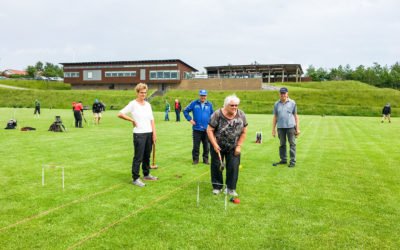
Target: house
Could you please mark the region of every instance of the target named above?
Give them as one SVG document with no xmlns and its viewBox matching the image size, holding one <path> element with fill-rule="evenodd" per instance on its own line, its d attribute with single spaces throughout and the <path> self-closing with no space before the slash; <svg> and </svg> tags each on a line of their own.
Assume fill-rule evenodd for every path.
<svg viewBox="0 0 400 250">
<path fill-rule="evenodd" d="M 69 63 L 59 63 L 63 65 L 64 75 L 64 83 L 71 83 L 71 89 L 91 90 L 95 89 L 102 90 L 125 90 L 134 89 L 138 83 L 142 82 L 147 84 L 150 89 L 157 89 L 163 91 L 173 88 L 177 88 L 186 74 L 191 74 L 198 70 L 178 59 L 169 59 L 165 60 L 152 60 L 130 61 L 87 62 Z"/>
<path fill-rule="evenodd" d="M 29 74 L 25 71 L 16 70 L 12 69 L 6 69 L 8 70 L 4 70 L 2 73 L 2 75 L 6 77 L 10 77 L 12 75 L 27 75 Z"/>
</svg>

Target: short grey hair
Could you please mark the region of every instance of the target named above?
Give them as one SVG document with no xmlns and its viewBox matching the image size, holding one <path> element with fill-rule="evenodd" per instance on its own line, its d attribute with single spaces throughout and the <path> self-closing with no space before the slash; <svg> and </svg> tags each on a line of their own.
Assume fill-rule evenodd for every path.
<svg viewBox="0 0 400 250">
<path fill-rule="evenodd" d="M 224 107 L 225 107 L 232 101 L 238 104 L 240 103 L 240 99 L 234 94 L 227 96 L 224 101 Z"/>
</svg>

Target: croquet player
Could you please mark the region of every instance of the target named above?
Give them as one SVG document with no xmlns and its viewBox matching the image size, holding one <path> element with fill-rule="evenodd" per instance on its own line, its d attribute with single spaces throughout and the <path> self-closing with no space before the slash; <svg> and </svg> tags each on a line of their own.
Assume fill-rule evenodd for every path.
<svg viewBox="0 0 400 250">
<path fill-rule="evenodd" d="M 36 99 L 35 102 L 35 106 L 34 115 L 38 114 L 39 117 L 40 113 L 40 103 L 38 99 Z"/>
<path fill-rule="evenodd" d="M 180 102 L 177 100 L 179 99 L 175 99 L 175 108 L 176 118 L 176 122 L 180 122 L 180 113 L 182 109 L 181 106 Z"/>
<path fill-rule="evenodd" d="M 390 124 L 391 122 L 390 116 L 391 114 L 391 110 L 390 103 L 387 103 L 384 107 L 382 111 L 382 116 L 383 114 L 381 122 L 382 124 L 386 118 L 387 117 Z"/>
<path fill-rule="evenodd" d="M 170 104 L 169 104 L 167 100 L 165 100 L 165 121 L 169 121 Z"/>
<path fill-rule="evenodd" d="M 211 180 L 213 187 L 213 194 L 217 195 L 222 189 L 223 179 L 222 171 L 220 170 L 221 162 L 219 157 L 219 153 L 221 156 L 221 160 L 225 159 L 226 165 L 226 181 L 227 189 L 225 190 L 229 195 L 238 196 L 235 190 L 238 179 L 240 160 L 241 147 L 246 136 L 248 124 L 244 112 L 238 109 L 238 106 L 241 100 L 235 95 L 230 95 L 225 98 L 223 108 L 217 110 L 211 116 L 207 130 L 207 133 L 212 146 L 211 149 Z"/>
<path fill-rule="evenodd" d="M 73 107 L 74 111 L 75 123 L 75 127 L 78 128 L 82 128 L 82 119 L 83 109 L 82 102 L 80 101 L 74 106 Z"/>
<path fill-rule="evenodd" d="M 92 106 L 92 109 L 93 115 L 95 119 L 95 124 L 99 124 L 102 115 L 102 111 L 103 107 L 102 104 L 97 100 L 99 99 L 95 99 L 95 101 Z"/>
<path fill-rule="evenodd" d="M 273 122 L 272 136 L 275 137 L 276 136 L 276 132 L 275 128 L 277 127 L 278 132 L 278 136 L 280 140 L 279 155 L 280 153 L 280 161 L 275 164 L 287 164 L 287 160 L 286 137 L 290 145 L 290 163 L 287 167 L 295 167 L 296 162 L 295 158 L 296 152 L 296 144 L 295 140 L 297 135 L 300 133 L 299 128 L 299 119 L 298 119 L 296 103 L 288 97 L 288 89 L 284 87 L 280 89 L 280 99 L 274 104 L 273 115 L 274 113 Z"/>
<path fill-rule="evenodd" d="M 200 143 L 201 141 L 203 145 L 203 163 L 209 164 L 208 158 L 209 152 L 209 142 L 207 134 L 207 128 L 210 117 L 213 112 L 213 107 L 211 103 L 207 99 L 207 90 L 203 89 L 199 91 L 199 99 L 193 101 L 182 111 L 185 117 L 192 125 L 192 136 L 193 142 L 192 157 L 193 161 L 192 165 L 195 165 L 199 163 Z M 188 114 L 192 111 L 193 118 Z"/>
<path fill-rule="evenodd" d="M 140 180 L 140 166 L 142 163 L 143 176 L 143 180 L 150 180 L 154 181 L 159 179 L 150 174 L 150 157 L 153 143 L 157 141 L 155 126 L 151 105 L 145 100 L 148 88 L 146 84 L 140 82 L 136 87 L 137 98 L 131 102 L 119 112 L 118 117 L 133 123 L 133 133 L 134 155 L 132 165 L 132 171 L 133 185 L 144 187 L 147 185 Z M 127 116 L 128 113 L 132 116 Z"/>
</svg>

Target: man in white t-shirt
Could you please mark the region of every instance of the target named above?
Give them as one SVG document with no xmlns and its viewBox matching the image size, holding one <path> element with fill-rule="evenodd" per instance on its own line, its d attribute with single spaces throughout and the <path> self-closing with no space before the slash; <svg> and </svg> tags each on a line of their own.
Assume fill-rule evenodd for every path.
<svg viewBox="0 0 400 250">
<path fill-rule="evenodd" d="M 132 171 L 133 185 L 142 187 L 147 186 L 140 179 L 140 164 L 142 164 L 143 176 L 143 180 L 158 180 L 158 178 L 151 175 L 150 172 L 150 157 L 153 143 L 157 141 L 154 119 L 150 103 L 145 101 L 148 87 L 143 83 L 139 83 L 136 87 L 137 98 L 131 102 L 119 112 L 118 117 L 133 123 L 133 131 L 134 155 L 132 165 Z M 127 116 L 128 113 L 132 116 Z"/>
</svg>

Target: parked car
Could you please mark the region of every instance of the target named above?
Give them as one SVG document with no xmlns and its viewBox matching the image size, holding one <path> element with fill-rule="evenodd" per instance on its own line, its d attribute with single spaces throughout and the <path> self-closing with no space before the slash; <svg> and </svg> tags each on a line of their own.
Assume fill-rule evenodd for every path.
<svg viewBox="0 0 400 250">
<path fill-rule="evenodd" d="M 0 79 L 8 79 L 4 76 L 0 76 Z"/>
<path fill-rule="evenodd" d="M 35 76 L 35 78 L 33 79 L 38 80 L 42 80 L 47 81 L 50 79 L 44 76 Z"/>
<path fill-rule="evenodd" d="M 62 82 L 65 80 L 63 78 L 59 77 L 49 77 L 49 80 L 52 81 L 57 81 Z"/>
</svg>

